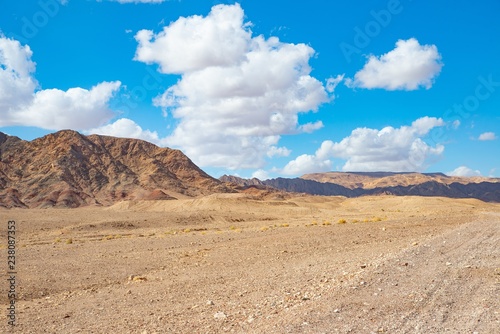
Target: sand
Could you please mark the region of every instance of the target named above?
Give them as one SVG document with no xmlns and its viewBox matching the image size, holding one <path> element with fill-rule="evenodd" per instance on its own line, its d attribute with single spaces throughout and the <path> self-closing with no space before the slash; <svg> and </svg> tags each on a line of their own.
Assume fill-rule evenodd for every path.
<svg viewBox="0 0 500 334">
<path fill-rule="evenodd" d="M 173 201 L 127 201 L 105 208 L 1 210 L 0 251 L 2 261 L 2 290 L 0 307 L 7 315 L 7 220 L 15 219 L 17 232 L 16 275 L 16 327 L 8 326 L 6 316 L 2 317 L 0 331 L 19 333 L 446 333 L 495 333 L 500 327 L 500 205 L 471 200 L 439 198 L 378 196 L 349 199 L 338 197 L 295 197 L 283 201 L 257 200 L 245 194 L 219 194 L 198 198 Z"/>
</svg>

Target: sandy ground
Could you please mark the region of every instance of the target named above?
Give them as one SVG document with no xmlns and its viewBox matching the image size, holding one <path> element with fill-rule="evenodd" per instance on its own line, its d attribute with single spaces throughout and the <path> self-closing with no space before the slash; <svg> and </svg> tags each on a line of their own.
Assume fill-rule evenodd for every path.
<svg viewBox="0 0 500 334">
<path fill-rule="evenodd" d="M 174 201 L 124 202 L 109 208 L 91 208 L 56 210 L 1 210 L 0 249 L 2 268 L 0 304 L 3 313 L 0 331 L 20 333 L 390 333 L 497 333 L 500 326 L 500 205 L 471 200 L 412 197 L 368 197 L 353 199 L 334 197 L 298 197 L 283 201 L 258 201 L 240 194 L 232 194 Z M 17 231 L 16 277 L 18 297 L 16 327 L 7 326 L 7 265 L 6 228 L 8 219 L 15 219 Z"/>
</svg>

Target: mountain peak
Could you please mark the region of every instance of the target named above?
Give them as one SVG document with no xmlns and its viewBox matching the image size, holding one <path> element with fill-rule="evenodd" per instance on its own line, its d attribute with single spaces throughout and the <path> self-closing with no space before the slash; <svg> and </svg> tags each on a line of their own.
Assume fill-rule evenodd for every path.
<svg viewBox="0 0 500 334">
<path fill-rule="evenodd" d="M 94 135 L 86 136 L 71 130 L 62 130 L 28 142 L 5 135 L 0 135 L 0 206 L 10 207 L 14 206 L 21 207 L 75 207 L 95 204 L 100 205 L 109 205 L 121 200 L 144 199 L 168 199 L 230 191 L 223 183 L 209 176 L 180 151 L 167 148 L 161 148 L 143 140 Z"/>
</svg>

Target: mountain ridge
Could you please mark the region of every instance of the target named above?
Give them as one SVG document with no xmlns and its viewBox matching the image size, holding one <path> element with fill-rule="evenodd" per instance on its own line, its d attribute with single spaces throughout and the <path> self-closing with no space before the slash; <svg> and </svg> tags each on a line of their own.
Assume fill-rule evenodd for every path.
<svg viewBox="0 0 500 334">
<path fill-rule="evenodd" d="M 311 180 L 309 176 L 298 178 L 278 178 L 259 181 L 261 185 L 290 192 L 303 193 L 314 195 L 355 197 L 366 196 L 388 195 L 405 196 L 437 196 L 455 198 L 474 198 L 489 202 L 500 202 L 500 179 L 492 178 L 490 182 L 481 180 L 472 182 L 479 179 L 472 179 L 453 177 L 449 177 L 441 173 L 429 173 L 425 174 L 415 173 L 395 173 L 383 172 L 386 176 L 403 175 L 409 174 L 414 175 L 426 175 L 431 177 L 414 184 L 393 184 L 384 186 L 368 187 L 364 188 L 363 186 L 353 187 L 346 186 L 346 184 L 353 185 L 348 182 L 341 182 L 337 183 L 329 182 L 320 182 L 315 180 Z M 219 179 L 223 181 L 229 180 L 239 185 L 245 185 L 247 180 L 235 177 L 228 177 L 226 174 Z M 449 178 L 448 182 L 444 182 L 431 178 L 434 176 Z M 380 176 L 382 175 L 376 172 L 368 176 L 372 177 Z M 332 172 L 339 176 L 339 172 Z M 254 180 L 251 182 L 255 183 L 258 181 Z M 316 177 L 321 173 L 316 173 Z M 345 175 L 353 174 L 346 173 Z"/>
<path fill-rule="evenodd" d="M 180 151 L 168 148 L 161 148 L 151 143 L 142 140 L 93 135 L 86 136 L 71 130 L 63 130 L 29 141 L 25 141 L 19 138 L 0 133 L 0 206 L 8 207 L 76 207 L 88 205 L 110 205 L 120 200 L 141 199 L 172 199 L 185 196 L 190 197 L 218 192 L 234 192 L 220 181 L 208 175 Z"/>
</svg>

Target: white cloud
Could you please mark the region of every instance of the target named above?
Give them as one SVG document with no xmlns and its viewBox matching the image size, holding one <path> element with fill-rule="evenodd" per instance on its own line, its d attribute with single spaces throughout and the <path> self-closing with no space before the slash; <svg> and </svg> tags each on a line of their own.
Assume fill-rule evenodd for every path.
<svg viewBox="0 0 500 334">
<path fill-rule="evenodd" d="M 453 121 L 452 125 L 453 129 L 457 129 L 459 128 L 461 124 L 460 120 L 457 120 Z"/>
<path fill-rule="evenodd" d="M 333 93 L 338 84 L 343 80 L 345 75 L 343 74 L 341 75 L 337 75 L 336 77 L 332 77 L 327 79 L 326 88 L 327 91 L 331 93 Z"/>
<path fill-rule="evenodd" d="M 108 0 L 114 2 L 118 2 L 122 4 L 131 3 L 150 3 L 155 4 L 162 3 L 168 0 Z"/>
<path fill-rule="evenodd" d="M 454 170 L 447 173 L 446 174 L 450 176 L 468 177 L 481 176 L 481 172 L 478 170 L 473 170 L 465 166 L 460 166 Z"/>
<path fill-rule="evenodd" d="M 331 166 L 330 158 L 336 157 L 347 160 L 342 169 L 346 171 L 389 171 L 398 172 L 421 171 L 425 169 L 430 159 L 440 158 L 445 146 L 439 145 L 432 147 L 425 143 L 421 137 L 427 135 L 433 127 L 444 126 L 445 122 L 441 119 L 430 117 L 423 117 L 415 121 L 409 126 L 402 126 L 398 129 L 389 126 L 380 130 L 365 128 L 358 128 L 352 131 L 351 135 L 336 143 L 328 140 L 323 142 L 321 146 L 314 155 L 303 155 L 289 162 L 283 170 L 284 174 L 292 175 L 330 170 Z"/>
<path fill-rule="evenodd" d="M 213 7 L 207 17 L 195 15 L 190 17 L 181 17 L 176 21 L 163 28 L 163 31 L 155 35 L 151 30 L 140 30 L 135 37 L 139 45 L 136 52 L 135 59 L 149 64 L 155 63 L 159 64 L 161 73 L 176 73 L 181 74 L 201 70 L 213 66 L 227 66 L 238 65 L 245 57 L 252 39 L 249 27 L 243 24 L 244 13 L 239 5 L 230 6 L 220 5 Z"/>
<path fill-rule="evenodd" d="M 420 45 L 416 38 L 412 38 L 407 40 L 399 40 L 396 44 L 395 49 L 379 57 L 371 55 L 363 68 L 355 74 L 354 79 L 346 79 L 346 85 L 352 87 L 369 88 L 367 89 L 380 88 L 390 90 L 415 90 L 421 87 L 428 89 L 432 86 L 434 79 L 440 72 L 443 65 L 441 61 L 441 57 L 435 45 Z"/>
<path fill-rule="evenodd" d="M 311 69 L 308 63 L 315 50 L 304 44 L 291 44 L 281 42 L 275 37 L 252 36 L 249 23 L 244 23 L 244 13 L 239 5 L 215 5 L 206 17 L 199 16 L 181 17 L 157 34 L 147 30 L 140 30 L 135 37 L 138 43 L 135 59 L 149 64 L 156 63 L 162 73 L 181 74 L 180 80 L 153 101 L 180 122 L 167 141 L 169 145 L 179 147 L 199 165 L 233 169 L 244 168 L 261 168 L 265 162 L 264 158 L 278 142 L 283 134 L 314 131 L 322 126 L 321 122 L 302 125 L 298 124 L 298 113 L 316 111 L 319 105 L 331 100 L 321 82 L 310 76 Z"/>
<path fill-rule="evenodd" d="M 322 172 L 330 171 L 332 167 L 332 162 L 328 159 L 330 150 L 333 143 L 330 141 L 324 141 L 320 147 L 315 153 L 314 155 L 310 155 L 304 154 L 299 156 L 295 159 L 291 161 L 285 166 L 281 172 L 286 175 L 301 175 L 309 173 Z"/>
<path fill-rule="evenodd" d="M 484 132 L 486 133 L 482 133 L 478 138 L 478 140 L 485 141 L 489 141 L 497 139 L 497 138 L 494 132 Z"/>
<path fill-rule="evenodd" d="M 120 82 L 103 82 L 88 90 L 80 88 L 71 88 L 66 91 L 55 89 L 36 90 L 39 86 L 33 75 L 36 64 L 31 60 L 32 52 L 28 45 L 22 46 L 18 41 L 0 36 L 0 126 L 33 126 L 51 130 L 57 130 L 69 128 L 79 130 L 101 125 L 113 117 L 114 113 L 108 108 L 108 103 L 121 84 Z"/>
<path fill-rule="evenodd" d="M 31 75 L 35 70 L 36 64 L 31 60 L 32 52 L 28 45 L 22 46 L 18 41 L 6 38 L 0 35 L 0 111 L 2 115 L 0 122 L 3 123 L 8 119 L 13 110 L 25 101 L 29 101 L 32 97 L 34 90 L 38 87 L 38 83 Z"/>
<path fill-rule="evenodd" d="M 270 159 L 271 158 L 275 156 L 281 157 L 285 157 L 289 155 L 291 152 L 291 150 L 290 150 L 285 147 L 280 147 L 272 146 L 268 148 L 267 155 Z"/>
<path fill-rule="evenodd" d="M 144 130 L 137 124 L 132 120 L 126 118 L 122 118 L 110 124 L 97 128 L 92 129 L 85 131 L 85 133 L 92 134 L 106 135 L 110 136 L 126 138 L 132 138 L 141 139 L 161 146 L 164 144 L 164 140 L 161 139 L 156 131 Z"/>
<path fill-rule="evenodd" d="M 322 121 L 317 121 L 313 123 L 307 123 L 299 126 L 298 128 L 299 132 L 310 133 L 311 133 L 318 129 L 323 128 L 324 124 L 323 125 Z"/>
<path fill-rule="evenodd" d="M 265 180 L 269 179 L 270 177 L 267 171 L 260 169 L 258 170 L 257 170 L 252 174 L 252 178 L 256 178 L 262 181 Z"/>
</svg>

